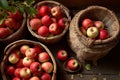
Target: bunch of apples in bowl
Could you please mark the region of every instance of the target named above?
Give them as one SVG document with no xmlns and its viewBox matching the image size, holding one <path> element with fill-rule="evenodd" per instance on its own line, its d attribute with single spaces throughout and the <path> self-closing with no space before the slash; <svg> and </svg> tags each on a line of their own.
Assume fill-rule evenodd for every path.
<svg viewBox="0 0 120 80">
<path fill-rule="evenodd" d="M 4 58 L 1 64 L 1 71 L 3 80 L 55 80 L 56 74 L 56 63 L 52 54 L 47 47 L 42 44 L 41 43 L 29 40 L 19 40 L 17 41 L 16 41 L 8 45 L 5 49 L 5 53 Z"/>
<path fill-rule="evenodd" d="M 64 36 L 67 31 L 69 26 L 69 22 L 71 19 L 70 14 L 69 16 L 69 11 L 66 7 L 59 3 L 55 1 L 42 1 L 38 3 L 34 6 L 36 8 L 37 12 L 37 14 L 33 17 L 27 19 L 27 23 L 28 29 L 32 35 L 38 39 L 39 40 L 46 43 L 54 43 L 59 41 Z"/>
<path fill-rule="evenodd" d="M 26 18 L 26 14 L 24 13 L 22 13 L 18 10 L 14 11 L 16 12 L 7 12 L 8 14 L 6 18 L 1 20 L 0 27 L 0 41 L 5 43 L 9 43 L 18 39 L 22 37 L 22 34 L 25 28 L 24 28 L 26 20 L 25 16 Z"/>
<path fill-rule="evenodd" d="M 79 27 L 80 30 L 83 34 L 84 35 L 89 38 L 97 40 L 99 39 L 102 40 L 106 39 L 110 37 L 109 34 L 108 30 L 106 29 L 104 23 L 102 21 L 98 20 L 92 20 L 89 18 L 85 18 L 84 20 L 83 18 L 82 25 L 83 26 Z"/>
</svg>

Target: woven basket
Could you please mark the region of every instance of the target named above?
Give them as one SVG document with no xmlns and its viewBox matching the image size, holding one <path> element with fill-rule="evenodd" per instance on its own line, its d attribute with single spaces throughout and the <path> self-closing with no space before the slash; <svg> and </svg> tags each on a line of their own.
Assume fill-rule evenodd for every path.
<svg viewBox="0 0 120 80">
<path fill-rule="evenodd" d="M 100 6 L 89 6 L 89 7 L 85 9 L 80 11 L 75 15 L 70 24 L 69 34 L 68 35 L 68 39 L 69 45 L 72 49 L 77 55 L 78 58 L 84 61 L 85 60 L 91 60 L 95 62 L 100 58 L 104 56 L 109 53 L 110 50 L 116 45 L 119 40 L 120 34 L 119 36 L 120 28 L 119 23 L 117 18 L 114 13 L 110 10 L 104 7 Z M 103 22 L 105 24 L 106 28 L 108 31 L 110 35 L 110 37 L 104 40 L 94 40 L 87 37 L 83 35 L 81 31 L 79 30 L 79 26 L 83 19 L 86 19 L 84 18 L 89 18 L 93 20 L 99 20 Z"/>
<path fill-rule="evenodd" d="M 23 14 L 23 19 L 20 27 L 17 31 L 7 37 L 3 39 L 0 39 L 0 42 L 7 44 L 8 44 L 19 39 L 23 38 L 23 36 L 25 32 L 26 18 L 26 13 Z"/>
<path fill-rule="evenodd" d="M 24 44 L 32 46 L 36 46 L 35 45 L 39 46 L 45 50 L 49 55 L 51 59 L 51 61 L 53 64 L 53 70 L 51 74 L 52 80 L 56 80 L 56 63 L 54 58 L 52 54 L 48 48 L 46 46 L 39 42 L 28 40 L 19 40 L 17 41 L 16 41 L 12 43 L 7 46 L 6 47 L 4 50 L 4 57 L 1 63 L 1 73 L 3 80 L 10 80 L 10 78 L 6 75 L 5 70 L 7 66 L 8 57 L 10 52 L 12 51 L 10 50 L 13 50 L 18 47 L 19 47 Z"/>
<path fill-rule="evenodd" d="M 47 1 L 42 1 L 36 4 L 34 7 L 37 8 L 40 6 L 44 5 L 53 6 L 58 6 L 56 5 L 60 6 L 60 7 L 63 11 L 67 19 L 67 22 L 65 23 L 67 23 L 65 28 L 62 33 L 59 34 L 54 36 L 48 37 L 44 37 L 37 34 L 33 31 L 32 30 L 30 27 L 29 23 L 30 19 L 28 16 L 27 22 L 27 26 L 30 33 L 36 38 L 40 41 L 44 42 L 45 43 L 54 43 L 60 41 L 65 34 L 68 30 L 70 21 L 71 21 L 71 18 L 69 9 L 63 5 L 55 1 L 49 1 L 45 0 Z"/>
</svg>

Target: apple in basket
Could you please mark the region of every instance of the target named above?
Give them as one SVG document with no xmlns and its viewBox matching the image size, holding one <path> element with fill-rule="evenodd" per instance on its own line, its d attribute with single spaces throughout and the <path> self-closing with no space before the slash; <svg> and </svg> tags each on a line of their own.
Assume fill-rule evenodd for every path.
<svg viewBox="0 0 120 80">
<path fill-rule="evenodd" d="M 29 78 L 31 75 L 31 70 L 27 67 L 23 67 L 22 69 L 21 67 L 20 73 L 20 77 L 23 78 Z"/>
<path fill-rule="evenodd" d="M 41 6 L 38 11 L 41 16 L 49 15 L 51 12 L 50 8 L 49 7 L 44 5 L 45 6 Z"/>
<path fill-rule="evenodd" d="M 9 35 L 13 33 L 9 28 L 0 27 L 0 37 L 1 39 L 5 38 Z"/>
<path fill-rule="evenodd" d="M 65 24 L 67 20 L 66 18 L 60 18 L 58 21 L 58 25 L 62 28 L 64 29 L 66 26 Z"/>
<path fill-rule="evenodd" d="M 38 61 L 41 62 L 45 62 L 50 60 L 49 54 L 46 52 L 42 52 L 40 53 L 39 53 L 38 57 Z"/>
<path fill-rule="evenodd" d="M 19 77 L 15 77 L 11 80 L 21 80 Z"/>
<path fill-rule="evenodd" d="M 20 77 L 20 72 L 21 68 L 16 68 L 14 72 L 14 74 L 16 77 Z"/>
<path fill-rule="evenodd" d="M 18 62 L 20 58 L 19 59 L 19 54 L 13 53 L 11 53 L 8 58 L 8 61 L 13 64 L 14 64 Z"/>
<path fill-rule="evenodd" d="M 23 65 L 26 67 L 30 67 L 31 63 L 34 62 L 34 59 L 26 57 L 24 57 L 23 60 Z"/>
<path fill-rule="evenodd" d="M 41 25 L 41 20 L 37 18 L 34 18 L 30 20 L 30 26 L 32 30 L 38 30 L 38 29 Z"/>
<path fill-rule="evenodd" d="M 49 34 L 49 28 L 46 26 L 41 26 L 38 30 L 38 35 L 45 37 L 47 37 Z"/>
<path fill-rule="evenodd" d="M 38 78 L 40 77 L 34 76 L 29 79 L 30 80 L 42 80 Z"/>
<path fill-rule="evenodd" d="M 103 40 L 104 39 L 108 38 L 109 36 L 109 34 L 107 30 L 103 29 L 104 30 L 100 30 L 99 39 Z"/>
<path fill-rule="evenodd" d="M 20 48 L 20 52 L 23 54 L 25 54 L 26 50 L 31 47 L 28 45 L 22 45 Z"/>
<path fill-rule="evenodd" d="M 57 17 L 59 17 L 61 14 L 62 13 L 61 10 L 59 6 L 54 6 L 51 10 L 51 12 L 52 16 Z"/>
<path fill-rule="evenodd" d="M 55 35 L 58 34 L 60 29 L 58 28 L 60 28 L 57 23 L 52 23 L 49 27 L 49 31 L 50 33 Z"/>
<path fill-rule="evenodd" d="M 98 28 L 94 27 L 89 27 L 87 30 L 87 36 L 90 38 L 95 38 L 99 35 L 99 31 Z"/>
<path fill-rule="evenodd" d="M 98 28 L 99 29 L 104 29 L 104 23 L 101 21 L 95 21 L 94 24 L 94 26 Z"/>
<path fill-rule="evenodd" d="M 10 66 L 7 67 L 6 73 L 11 76 L 14 75 L 15 67 L 10 65 Z"/>
<path fill-rule="evenodd" d="M 28 49 L 27 49 L 25 53 L 26 57 L 31 58 L 35 58 L 37 54 L 35 49 L 34 48 L 30 48 Z"/>
<path fill-rule="evenodd" d="M 82 21 L 82 26 L 86 29 L 91 26 L 93 25 L 91 24 L 93 24 L 91 19 L 87 18 Z"/>
<path fill-rule="evenodd" d="M 38 62 L 33 62 L 30 66 L 30 68 L 31 72 L 35 75 L 40 75 L 44 72 L 43 71 L 41 67 L 41 64 Z"/>
<path fill-rule="evenodd" d="M 46 73 L 43 73 L 40 78 L 42 80 L 51 80 L 52 79 L 50 74 Z"/>
<path fill-rule="evenodd" d="M 52 23 L 51 17 L 48 15 L 46 15 L 42 17 L 41 21 L 43 25 L 48 26 Z"/>
<path fill-rule="evenodd" d="M 47 73 L 51 73 L 53 69 L 53 64 L 50 62 L 46 62 L 42 63 L 42 66 L 41 66 L 43 70 Z"/>
</svg>

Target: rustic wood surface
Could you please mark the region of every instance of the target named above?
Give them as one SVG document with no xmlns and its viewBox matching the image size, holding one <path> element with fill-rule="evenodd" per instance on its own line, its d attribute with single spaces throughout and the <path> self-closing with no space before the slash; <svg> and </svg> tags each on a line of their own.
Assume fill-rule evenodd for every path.
<svg viewBox="0 0 120 80">
<path fill-rule="evenodd" d="M 66 34 L 63 39 L 59 42 L 55 44 L 45 44 L 50 50 L 53 54 L 56 60 L 57 66 L 57 79 L 55 80 L 120 80 L 120 51 L 119 53 L 120 47 L 120 40 L 119 42 L 109 53 L 108 55 L 104 57 L 99 60 L 98 61 L 98 65 L 96 66 L 92 65 L 92 63 L 90 62 L 86 62 L 86 64 L 90 64 L 91 66 L 91 70 L 86 70 L 86 69 L 83 65 L 83 67 L 79 72 L 75 73 L 69 73 L 64 71 L 63 68 L 63 63 L 65 62 L 61 62 L 56 58 L 56 54 L 59 49 L 64 49 L 68 51 L 69 57 L 73 56 L 76 57 L 75 53 L 72 51 L 68 45 L 67 41 L 66 40 Z M 118 3 L 120 3 L 120 1 L 115 0 L 115 2 L 114 0 L 112 5 L 112 3 L 108 3 L 110 5 L 106 5 L 104 6 L 109 6 L 110 9 L 114 10 L 119 20 L 120 20 L 120 11 L 116 11 L 118 10 Z M 77 5 L 80 4 L 74 1 L 75 0 L 71 0 L 69 1 L 73 2 L 74 5 L 72 5 L 72 3 L 68 4 L 70 3 L 67 4 L 67 0 L 57 0 L 63 3 L 62 1 L 64 1 L 65 4 L 69 6 L 68 7 L 70 7 L 72 13 L 74 13 L 71 15 L 75 16 L 73 15 L 81 9 L 77 10 L 75 9 L 73 10 L 70 6 L 71 5 L 74 7 L 81 7 L 79 6 L 75 6 L 76 3 Z M 2 60 L 3 56 L 3 51 L 5 47 L 7 44 L 0 43 L 0 61 Z M 37 41 L 39 41 L 30 35 L 30 34 L 27 30 L 26 28 L 26 34 L 24 35 L 24 39 L 28 39 Z M 102 4 L 104 1 L 102 0 L 98 0 L 102 2 L 100 3 L 95 3 L 98 4 L 102 5 Z M 86 7 L 87 4 L 88 6 L 88 3 L 83 3 L 84 6 L 82 7 Z M 2 77 L 0 73 L 0 80 L 2 80 Z M 105 0 L 105 4 L 106 2 L 110 0 Z M 89 2 L 91 3 L 89 4 L 95 4 L 93 3 Z M 94 2 L 94 0 L 89 0 L 92 1 Z M 114 7 L 111 7 L 112 6 Z"/>
</svg>

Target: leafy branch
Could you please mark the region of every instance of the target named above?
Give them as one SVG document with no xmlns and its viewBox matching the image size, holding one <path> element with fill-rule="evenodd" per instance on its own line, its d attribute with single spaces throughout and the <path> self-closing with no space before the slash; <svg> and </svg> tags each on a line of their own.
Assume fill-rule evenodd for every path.
<svg viewBox="0 0 120 80">
<path fill-rule="evenodd" d="M 34 16 L 37 12 L 38 11 L 34 8 L 33 7 L 34 2 L 35 4 L 35 0 L 23 0 L 25 1 L 19 0 L 7 0 L 9 1 L 5 0 L 0 0 L 0 21 L 4 19 L 5 19 L 8 14 L 8 12 L 13 12 L 13 13 L 17 10 L 18 10 L 22 13 L 26 12 L 26 13 L 31 15 L 29 16 Z"/>
</svg>

